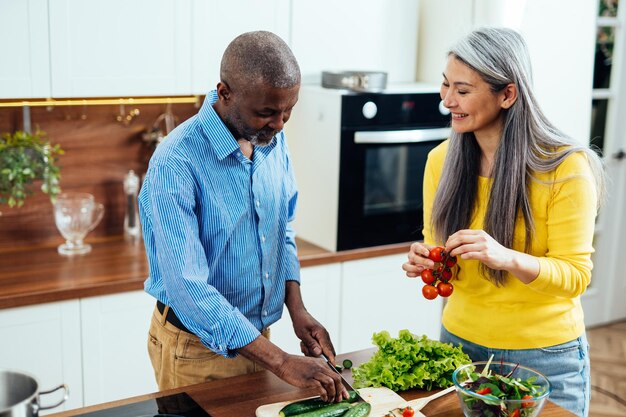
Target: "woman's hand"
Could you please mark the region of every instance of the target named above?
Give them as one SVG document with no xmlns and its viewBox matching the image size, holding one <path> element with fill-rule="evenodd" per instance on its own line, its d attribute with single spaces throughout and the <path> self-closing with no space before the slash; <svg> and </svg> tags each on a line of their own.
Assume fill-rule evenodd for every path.
<svg viewBox="0 0 626 417">
<path fill-rule="evenodd" d="M 477 230 L 465 229 L 452 234 L 448 239 L 445 245 L 445 250 L 452 256 L 457 256 L 464 260 L 478 260 L 490 268 L 496 270 L 508 270 L 512 268 L 514 256 L 514 251 L 503 246 L 487 233 L 483 230 Z"/>
<path fill-rule="evenodd" d="M 408 255 L 408 261 L 402 265 L 402 269 L 406 272 L 407 277 L 412 278 L 418 277 L 424 269 L 433 268 L 434 266 L 434 262 L 428 258 L 430 247 L 431 246 L 416 242 L 411 245 Z"/>
</svg>

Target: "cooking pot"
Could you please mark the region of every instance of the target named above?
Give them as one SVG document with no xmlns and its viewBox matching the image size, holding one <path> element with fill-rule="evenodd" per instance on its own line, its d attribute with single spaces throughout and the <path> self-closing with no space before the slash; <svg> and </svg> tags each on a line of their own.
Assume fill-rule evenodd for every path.
<svg viewBox="0 0 626 417">
<path fill-rule="evenodd" d="M 67 385 L 63 384 L 49 391 L 39 391 L 39 386 L 37 380 L 33 377 L 25 373 L 9 370 L 0 369 L 0 417 L 37 417 L 40 410 L 50 409 L 59 406 L 68 399 L 69 389 Z M 64 396 L 60 401 L 55 404 L 47 406 L 40 405 L 40 395 L 49 394 L 60 389 L 64 389 Z"/>
<path fill-rule="evenodd" d="M 353 91 L 362 92 L 378 92 L 382 91 L 386 88 L 387 80 L 387 73 L 378 71 L 346 71 L 340 72 L 322 71 L 322 86 L 326 88 L 348 89 Z"/>
</svg>

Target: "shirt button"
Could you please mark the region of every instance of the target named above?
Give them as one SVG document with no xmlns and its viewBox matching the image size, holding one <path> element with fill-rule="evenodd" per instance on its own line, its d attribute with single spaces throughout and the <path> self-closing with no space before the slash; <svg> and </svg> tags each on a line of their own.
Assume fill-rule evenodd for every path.
<svg viewBox="0 0 626 417">
<path fill-rule="evenodd" d="M 267 316 L 268 314 L 266 310 L 264 311 L 263 312 L 263 316 Z"/>
<path fill-rule="evenodd" d="M 265 278 L 268 279 L 269 279 L 269 274 L 267 271 L 265 274 Z"/>
<path fill-rule="evenodd" d="M 237 156 L 241 156 L 241 153 L 239 152 L 237 152 Z"/>
<path fill-rule="evenodd" d="M 262 235 L 261 237 L 261 241 L 264 242 L 265 242 L 266 238 L 265 235 Z"/>
<path fill-rule="evenodd" d="M 260 207 L 260 201 L 258 200 L 256 200 L 256 206 L 259 207 Z"/>
</svg>

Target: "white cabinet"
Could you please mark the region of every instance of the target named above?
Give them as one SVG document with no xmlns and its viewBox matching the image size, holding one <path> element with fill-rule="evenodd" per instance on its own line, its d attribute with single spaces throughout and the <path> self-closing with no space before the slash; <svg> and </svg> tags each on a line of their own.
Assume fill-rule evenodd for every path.
<svg viewBox="0 0 626 417">
<path fill-rule="evenodd" d="M 256 0 L 239 0 L 217 1 L 193 0 L 192 7 L 192 55 L 191 59 L 192 77 L 192 94 L 202 95 L 215 88 L 220 79 L 220 63 L 224 50 L 235 37 L 242 33 L 255 30 L 267 30 L 276 34 L 289 44 L 290 12 L 290 0 L 267 0 L 260 2 Z"/>
<path fill-rule="evenodd" d="M 153 371 L 147 351 L 147 338 L 151 315 L 155 307 L 155 299 L 142 290 L 117 294 L 81 299 L 80 304 L 82 327 L 84 392 L 84 405 L 86 406 L 158 391 Z"/>
<path fill-rule="evenodd" d="M 32 306 L 0 310 L 0 368 L 11 369 L 31 374 L 38 380 L 41 391 L 49 390 L 63 383 L 68 385 L 70 392 L 69 399 L 61 406 L 40 413 L 47 414 L 83 406 L 81 362 L 80 317 L 79 300 L 73 300 Z M 42 405 L 50 405 L 59 401 L 63 391 L 59 390 L 52 394 L 40 397 Z"/>
<path fill-rule="evenodd" d="M 337 263 L 310 267 L 301 269 L 301 291 L 305 307 L 328 331 L 336 351 L 340 353 L 339 339 L 339 332 L 341 264 Z M 270 338 L 272 342 L 288 353 L 301 354 L 300 341 L 296 336 L 287 309 L 285 308 L 281 319 L 270 328 Z"/>
<path fill-rule="evenodd" d="M 2 65 L 0 65 L 0 98 L 27 98 L 50 97 L 50 68 L 48 34 L 48 4 L 46 0 L 0 0 L 0 51 L 2 51 Z"/>
<path fill-rule="evenodd" d="M 52 97 L 175 95 L 188 94 L 191 88 L 191 0 L 138 0 L 129 2 L 122 0 L 92 1 L 71 0 L 50 0 L 49 5 Z"/>
<path fill-rule="evenodd" d="M 291 43 L 293 51 L 300 63 L 304 83 L 319 83 L 322 70 L 371 70 L 388 72 L 388 82 L 414 82 L 416 74 L 419 0 L 372 0 L 364 2 L 360 0 L 320 0 L 316 1 L 292 1 L 292 34 Z"/>
<path fill-rule="evenodd" d="M 423 284 L 421 279 L 408 279 L 400 267 L 406 260 L 406 254 L 400 254 L 342 263 L 340 345 L 343 353 L 373 347 L 371 339 L 374 333 L 386 330 L 395 338 L 399 330 L 406 329 L 417 335 L 424 334 L 430 338 L 438 340 L 441 323 L 442 299 L 428 300 L 424 299 L 421 292 Z"/>
</svg>

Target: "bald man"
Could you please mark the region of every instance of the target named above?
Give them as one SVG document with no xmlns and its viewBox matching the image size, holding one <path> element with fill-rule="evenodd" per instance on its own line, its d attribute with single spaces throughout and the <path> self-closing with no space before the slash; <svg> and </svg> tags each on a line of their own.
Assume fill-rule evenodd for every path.
<svg viewBox="0 0 626 417">
<path fill-rule="evenodd" d="M 323 352 L 334 361 L 335 352 L 327 330 L 305 310 L 300 291 L 300 273 L 294 234 L 290 224 L 294 217 L 297 192 L 283 128 L 298 99 L 301 76 L 297 61 L 286 43 L 270 32 L 247 32 L 234 39 L 223 53 L 218 88 L 208 94 L 198 114 L 174 129 L 157 148 L 151 160 L 139 198 L 141 220 L 150 273 L 144 289 L 158 300 L 149 330 L 148 350 L 159 388 L 163 390 L 267 369 L 289 383 L 299 387 L 316 387 L 324 401 L 338 401 L 348 396 L 337 375 L 319 357 Z M 305 356 L 288 354 L 269 341 L 269 327 L 281 317 L 284 304 L 287 308 Z"/>
</svg>

